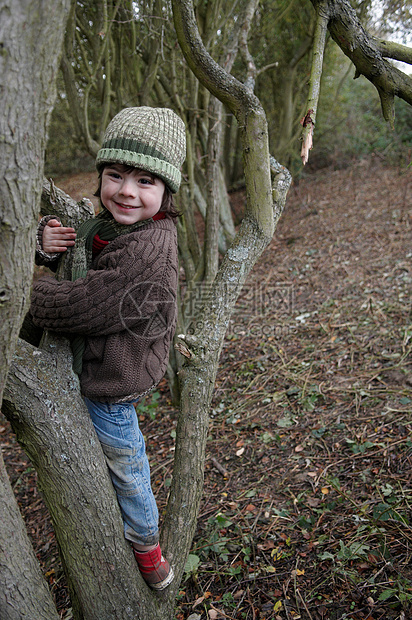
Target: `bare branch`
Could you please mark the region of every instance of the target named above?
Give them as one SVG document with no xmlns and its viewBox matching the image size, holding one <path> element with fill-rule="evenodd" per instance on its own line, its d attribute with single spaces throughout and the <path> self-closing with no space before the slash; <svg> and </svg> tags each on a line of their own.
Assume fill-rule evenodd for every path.
<svg viewBox="0 0 412 620">
<path fill-rule="evenodd" d="M 305 115 L 301 122 L 303 127 L 301 157 L 304 166 L 307 163 L 310 150 L 313 144 L 313 135 L 320 92 L 320 87 L 323 65 L 323 59 L 327 32 L 328 18 L 327 6 L 323 4 L 319 4 L 317 10 L 317 17 L 313 45 L 313 53 L 308 98 Z"/>
<path fill-rule="evenodd" d="M 85 198 L 77 202 L 62 190 L 56 187 L 51 179 L 50 180 L 44 179 L 43 183 L 41 199 L 41 214 L 46 215 L 50 214 L 58 216 L 67 226 L 72 226 L 77 229 L 80 223 L 94 215 L 94 209 L 93 205 L 89 199 Z"/>
<path fill-rule="evenodd" d="M 347 0 L 326 0 L 328 8 L 329 18 L 328 28 L 332 37 L 342 50 L 351 60 L 356 68 L 356 76 L 363 75 L 377 88 L 381 101 L 382 111 L 385 119 L 393 126 L 394 122 L 394 99 L 396 95 L 412 105 L 412 78 L 384 59 L 386 55 L 374 38 L 365 31 L 358 19 L 357 15 Z M 311 0 L 316 11 L 322 0 Z"/>
<path fill-rule="evenodd" d="M 262 67 L 258 70 L 257 71 L 257 76 L 258 76 L 271 69 L 279 66 L 279 62 L 277 61 L 272 63 L 271 63 Z"/>
<path fill-rule="evenodd" d="M 246 87 L 253 91 L 257 75 L 257 69 L 253 58 L 249 50 L 247 41 L 252 19 L 257 8 L 259 0 L 250 0 L 246 9 L 244 18 L 239 39 L 239 45 L 240 53 L 247 69 L 247 76 L 245 82 Z"/>
<path fill-rule="evenodd" d="M 195 19 L 192 2 L 184 2 L 180 0 L 172 0 L 173 13 L 176 32 L 184 55 L 190 67 L 197 77 L 210 92 L 228 106 L 233 113 L 238 115 L 242 102 L 254 108 L 258 100 L 237 80 L 223 69 L 208 53 L 200 37 Z"/>
<path fill-rule="evenodd" d="M 381 39 L 375 39 L 376 46 L 381 53 L 383 57 L 388 58 L 407 63 L 408 64 L 412 64 L 412 49 L 407 46 L 393 42 Z"/>
</svg>

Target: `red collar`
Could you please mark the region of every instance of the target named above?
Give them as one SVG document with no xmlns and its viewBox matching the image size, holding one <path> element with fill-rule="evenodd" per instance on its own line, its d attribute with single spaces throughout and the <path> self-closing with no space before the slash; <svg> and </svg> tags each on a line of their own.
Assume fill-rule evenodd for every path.
<svg viewBox="0 0 412 620">
<path fill-rule="evenodd" d="M 101 239 L 98 235 L 97 233 L 93 238 L 92 251 L 93 256 L 97 255 L 99 253 L 107 246 L 109 242 Z"/>
<path fill-rule="evenodd" d="M 94 237 L 92 246 L 92 250 L 93 256 L 95 256 L 101 252 L 108 244 L 109 242 L 101 239 L 97 233 Z M 159 212 L 151 218 L 155 221 L 161 219 L 165 219 L 165 215 L 163 212 Z"/>
</svg>

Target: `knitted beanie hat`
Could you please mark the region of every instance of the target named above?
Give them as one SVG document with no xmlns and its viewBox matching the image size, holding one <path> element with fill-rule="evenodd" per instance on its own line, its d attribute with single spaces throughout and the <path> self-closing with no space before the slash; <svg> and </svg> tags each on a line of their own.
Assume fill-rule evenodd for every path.
<svg viewBox="0 0 412 620">
<path fill-rule="evenodd" d="M 97 155 L 96 162 L 97 167 L 105 163 L 118 163 L 132 166 L 150 172 L 159 177 L 167 184 L 173 193 L 178 191 L 181 181 L 181 174 L 180 169 L 185 159 L 186 149 L 185 127 L 183 121 L 169 108 L 154 108 L 142 106 L 133 108 L 125 108 L 112 119 L 107 128 L 104 137 L 102 146 Z"/>
</svg>

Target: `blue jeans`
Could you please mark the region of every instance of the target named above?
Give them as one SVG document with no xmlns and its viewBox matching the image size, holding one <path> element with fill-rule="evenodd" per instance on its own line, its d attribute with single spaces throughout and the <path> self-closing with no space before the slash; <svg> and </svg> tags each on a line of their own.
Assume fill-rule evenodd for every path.
<svg viewBox="0 0 412 620">
<path fill-rule="evenodd" d="M 141 545 L 152 545 L 158 543 L 158 512 L 155 499 L 151 488 L 149 463 L 146 453 L 144 439 L 139 427 L 135 408 L 132 402 L 111 404 L 93 401 L 84 398 L 86 404 L 104 453 L 123 518 L 125 538 Z"/>
</svg>

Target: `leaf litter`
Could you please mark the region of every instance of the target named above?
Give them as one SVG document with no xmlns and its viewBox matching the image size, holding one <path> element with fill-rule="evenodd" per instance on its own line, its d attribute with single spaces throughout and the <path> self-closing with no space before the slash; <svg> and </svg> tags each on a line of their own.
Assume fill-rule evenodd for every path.
<svg viewBox="0 0 412 620">
<path fill-rule="evenodd" d="M 411 171 L 387 167 L 376 158 L 356 163 L 351 169 L 320 171 L 292 186 L 285 211 L 272 242 L 253 271 L 239 298 L 223 348 L 212 406 L 203 500 L 195 537 L 176 606 L 176 620 L 211 619 L 404 620 L 412 616 L 412 467 L 412 374 L 411 363 L 412 335 L 410 304 L 412 273 L 411 246 L 412 202 Z M 2 417 L 0 436 L 6 466 L 40 564 L 52 591 L 61 619 L 70 617 L 70 602 L 48 513 L 37 490 L 35 472 Z M 149 398 L 139 409 L 140 424 L 147 439 L 154 489 L 162 515 L 172 476 L 176 413 L 163 380 L 153 401 Z M 242 210 L 243 194 L 232 195 L 234 211 Z"/>
</svg>

